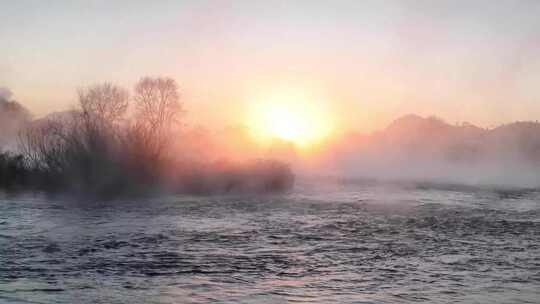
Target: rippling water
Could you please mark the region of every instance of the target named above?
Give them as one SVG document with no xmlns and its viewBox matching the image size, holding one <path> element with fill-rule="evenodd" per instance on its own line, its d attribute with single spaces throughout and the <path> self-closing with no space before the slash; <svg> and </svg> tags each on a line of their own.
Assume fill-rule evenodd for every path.
<svg viewBox="0 0 540 304">
<path fill-rule="evenodd" d="M 330 187 L 303 185 L 289 195 L 272 196 L 167 197 L 143 201 L 121 201 L 110 203 L 51 200 L 25 197 L 0 199 L 0 303 L 409 303 L 418 302 L 441 303 L 540 303 L 540 193 L 476 190 L 400 188 L 394 186 L 350 184 L 343 186 Z"/>
</svg>

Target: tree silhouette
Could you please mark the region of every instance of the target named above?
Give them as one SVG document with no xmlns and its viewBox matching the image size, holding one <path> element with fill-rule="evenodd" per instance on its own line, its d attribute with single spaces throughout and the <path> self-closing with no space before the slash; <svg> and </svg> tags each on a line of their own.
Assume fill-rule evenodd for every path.
<svg viewBox="0 0 540 304">
<path fill-rule="evenodd" d="M 134 100 L 136 109 L 135 114 L 135 139 L 139 147 L 146 147 L 146 152 L 153 160 L 157 160 L 162 157 L 165 150 L 170 142 L 170 135 L 179 124 L 179 117 L 182 112 L 182 107 L 178 90 L 178 86 L 174 80 L 170 78 L 159 78 L 143 77 L 135 86 Z"/>
</svg>

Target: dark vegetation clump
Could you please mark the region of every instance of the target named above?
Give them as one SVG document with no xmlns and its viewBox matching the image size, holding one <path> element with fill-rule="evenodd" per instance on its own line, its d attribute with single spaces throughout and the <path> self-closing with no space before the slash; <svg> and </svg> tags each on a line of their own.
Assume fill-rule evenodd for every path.
<svg viewBox="0 0 540 304">
<path fill-rule="evenodd" d="M 4 152 L 0 154 L 0 186 L 4 189 L 8 191 L 14 191 L 27 183 L 28 179 L 28 171 L 25 166 L 24 161 L 24 157 L 21 155 L 14 155 L 10 153 Z"/>
<path fill-rule="evenodd" d="M 79 106 L 73 111 L 55 114 L 28 124 L 19 134 L 18 154 L 0 153 L 0 189 L 12 191 L 29 190 L 53 193 L 70 193 L 109 198 L 128 195 L 141 195 L 164 191 L 201 194 L 235 192 L 271 192 L 288 190 L 294 182 L 294 176 L 288 166 L 272 160 L 258 160 L 241 164 L 208 162 L 182 161 L 181 143 L 176 142 L 180 124 L 179 119 L 183 111 L 176 82 L 169 78 L 155 78 L 145 77 L 136 84 L 132 97 L 126 89 L 108 83 L 96 85 L 79 91 Z M 131 101 L 132 111 L 128 117 Z"/>
<path fill-rule="evenodd" d="M 247 163 L 239 164 L 224 162 L 216 162 L 208 164 L 182 164 L 178 166 L 184 168 L 179 174 L 175 174 L 174 179 L 177 192 L 185 192 L 199 194 L 210 193 L 214 192 L 223 193 L 237 192 L 250 193 L 254 192 L 261 193 L 283 192 L 290 189 L 294 182 L 294 176 L 288 166 L 280 162 L 272 160 L 258 160 Z"/>
</svg>

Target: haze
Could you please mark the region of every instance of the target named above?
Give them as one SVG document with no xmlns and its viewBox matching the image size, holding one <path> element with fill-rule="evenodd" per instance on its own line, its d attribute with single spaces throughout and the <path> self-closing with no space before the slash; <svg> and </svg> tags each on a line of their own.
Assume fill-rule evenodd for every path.
<svg viewBox="0 0 540 304">
<path fill-rule="evenodd" d="M 533 1 L 383 1 L 161 1 L 157 3 L 145 1 L 17 1 L 0 7 L 0 84 L 10 89 L 18 100 L 39 117 L 53 111 L 68 110 L 75 101 L 77 88 L 106 80 L 128 87 L 142 75 L 167 75 L 177 80 L 190 123 L 212 127 L 247 124 L 249 105 L 280 90 L 300 90 L 325 104 L 339 129 L 353 129 L 365 132 L 382 128 L 403 114 L 436 115 L 450 122 L 471 121 L 483 127 L 489 127 L 516 120 L 536 120 L 540 115 L 540 92 L 537 88 L 540 77 L 540 2 Z"/>
<path fill-rule="evenodd" d="M 167 303 L 317 303 L 484 303 L 489 304 L 540 303 L 540 0 L 0 0 L 0 303 Z"/>
</svg>

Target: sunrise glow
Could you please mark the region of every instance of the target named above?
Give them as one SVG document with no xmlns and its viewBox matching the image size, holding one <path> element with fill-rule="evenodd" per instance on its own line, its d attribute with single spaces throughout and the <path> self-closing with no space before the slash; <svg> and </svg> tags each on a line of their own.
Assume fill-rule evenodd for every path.
<svg viewBox="0 0 540 304">
<path fill-rule="evenodd" d="M 166 0 L 146 1 L 2 0 L 0 8 L 0 303 L 256 303 L 477 303 L 540 303 L 540 0 L 338 0 L 268 1 Z"/>
<path fill-rule="evenodd" d="M 284 90 L 286 91 L 277 92 L 261 98 L 251 103 L 248 113 L 247 123 L 259 139 L 264 141 L 269 139 L 276 138 L 291 142 L 300 147 L 307 147 L 317 143 L 327 137 L 333 128 L 331 116 L 328 112 L 323 103 L 310 96 L 306 93 L 293 90 Z"/>
</svg>

